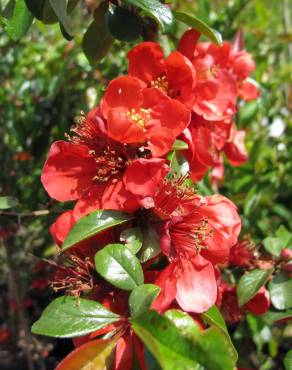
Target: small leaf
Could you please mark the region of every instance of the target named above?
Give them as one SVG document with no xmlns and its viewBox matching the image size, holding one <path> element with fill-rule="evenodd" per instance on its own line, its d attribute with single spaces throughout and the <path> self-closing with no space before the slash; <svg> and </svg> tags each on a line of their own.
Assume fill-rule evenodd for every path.
<svg viewBox="0 0 292 370">
<path fill-rule="evenodd" d="M 238 303 L 240 307 L 241 307 L 250 300 L 254 297 L 261 287 L 265 285 L 272 271 L 273 270 L 264 270 L 256 269 L 248 273 L 244 274 L 240 279 L 237 288 L 237 293 Z"/>
<path fill-rule="evenodd" d="M 143 244 L 138 256 L 140 261 L 143 263 L 157 256 L 160 252 L 160 239 L 158 234 L 154 228 L 147 224 L 143 230 Z"/>
<path fill-rule="evenodd" d="M 169 32 L 173 23 L 173 16 L 171 11 L 169 7 L 161 3 L 157 0 L 123 0 L 124 3 L 131 5 L 141 10 L 141 16 L 146 16 L 153 19 L 159 26 L 163 33 Z"/>
<path fill-rule="evenodd" d="M 269 285 L 269 289 L 271 296 L 271 300 L 274 307 L 280 310 L 282 310 L 287 309 L 292 307 L 292 279 L 287 276 L 284 272 L 281 272 L 276 275 L 273 278 Z"/>
<path fill-rule="evenodd" d="M 99 6 L 94 13 L 94 21 L 90 25 L 87 30 L 83 38 L 82 44 L 83 50 L 86 56 L 91 64 L 95 64 L 104 57 L 113 43 L 113 39 L 109 32 L 105 22 L 105 14 L 108 8 L 108 3 L 104 2 L 99 5 Z"/>
<path fill-rule="evenodd" d="M 18 204 L 18 200 L 16 198 L 8 196 L 2 196 L 4 197 L 0 197 L 0 210 L 8 209 L 13 207 L 17 205 Z"/>
<path fill-rule="evenodd" d="M 285 370 L 292 370 L 292 350 L 289 350 L 286 355 L 284 359 L 284 362 Z"/>
<path fill-rule="evenodd" d="M 106 309 L 99 303 L 95 301 L 84 299 L 79 299 L 79 303 L 73 296 L 64 296 L 56 299 L 47 306 L 39 320 L 34 323 L 32 327 L 32 333 L 48 336 L 66 338 L 80 336 L 93 332 L 119 320 L 120 316 Z"/>
<path fill-rule="evenodd" d="M 222 38 L 221 34 L 217 31 L 208 26 L 207 24 L 198 18 L 192 15 L 187 14 L 179 12 L 174 12 L 174 17 L 178 20 L 195 29 L 208 38 L 217 45 L 221 45 L 222 43 Z"/>
<path fill-rule="evenodd" d="M 176 139 L 174 144 L 172 148 L 172 150 L 177 151 L 181 150 L 185 150 L 188 149 L 188 144 L 185 142 L 181 140 Z"/>
<path fill-rule="evenodd" d="M 117 339 L 115 338 L 111 340 L 103 340 L 99 339 L 88 342 L 79 347 L 67 355 L 57 367 L 55 370 L 79 370 L 102 369 L 107 369 L 111 368 L 112 363 L 113 359 L 114 349 L 116 345 Z"/>
<path fill-rule="evenodd" d="M 189 163 L 185 157 L 179 152 L 175 151 L 173 151 L 168 159 L 170 160 L 171 173 L 174 174 L 178 177 L 186 175 L 189 171 Z"/>
<path fill-rule="evenodd" d="M 284 247 L 282 242 L 279 238 L 275 237 L 267 237 L 263 240 L 263 244 L 266 250 L 271 254 L 278 257 L 281 253 L 281 251 Z"/>
<path fill-rule="evenodd" d="M 138 17 L 127 9 L 111 4 L 109 7 L 107 12 L 105 16 L 107 26 L 109 30 L 113 37 L 121 41 L 133 41 L 137 39 L 141 35 L 142 29 L 142 25 Z"/>
<path fill-rule="evenodd" d="M 140 263 L 136 256 L 130 252 L 130 250 L 121 244 L 109 244 L 101 250 L 96 253 L 95 258 L 95 266 L 97 271 L 102 277 L 113 285 L 121 289 L 128 290 L 132 290 L 136 287 L 144 283 L 143 271 Z"/>
<path fill-rule="evenodd" d="M 143 235 L 141 229 L 138 227 L 123 230 L 120 236 L 120 241 L 125 242 L 125 246 L 134 254 L 135 254 L 141 249 L 143 241 Z"/>
<path fill-rule="evenodd" d="M 16 0 L 15 7 L 14 6 L 12 17 L 9 19 L 4 19 L 4 27 L 5 31 L 9 36 L 12 40 L 16 41 L 20 39 L 27 31 L 31 25 L 33 20 L 33 16 L 27 7 L 24 0 Z"/>
<path fill-rule="evenodd" d="M 128 214 L 117 211 L 111 210 L 97 210 L 82 218 L 76 223 L 63 243 L 62 250 L 65 250 L 80 242 L 93 236 L 103 231 L 112 227 L 126 222 L 132 218 Z"/>
<path fill-rule="evenodd" d="M 61 24 L 63 25 L 64 29 L 68 35 L 71 35 L 72 31 L 70 28 L 67 13 L 67 0 L 49 0 L 52 8 L 53 9 Z"/>
<path fill-rule="evenodd" d="M 290 246 L 291 243 L 292 245 L 292 233 L 287 230 L 282 224 L 277 230 L 276 232 L 276 236 L 282 241 L 283 248 L 286 248 Z"/>
<path fill-rule="evenodd" d="M 159 287 L 153 284 L 144 284 L 134 288 L 134 289 L 131 293 L 129 299 L 129 305 L 132 317 L 138 316 L 142 314 L 148 310 L 155 299 L 158 295 L 160 291 Z"/>
<path fill-rule="evenodd" d="M 219 329 L 222 331 L 222 332 L 226 337 L 229 342 L 231 353 L 233 359 L 236 363 L 238 356 L 236 349 L 234 347 L 229 334 L 228 331 L 226 324 L 221 314 L 219 309 L 214 304 L 209 310 L 202 314 L 201 315 L 204 320 L 210 325 L 214 325 Z"/>
</svg>

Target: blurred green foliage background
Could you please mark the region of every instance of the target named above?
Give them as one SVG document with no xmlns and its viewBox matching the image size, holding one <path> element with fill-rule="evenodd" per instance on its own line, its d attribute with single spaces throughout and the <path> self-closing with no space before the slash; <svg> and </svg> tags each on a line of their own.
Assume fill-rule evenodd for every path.
<svg viewBox="0 0 292 370">
<path fill-rule="evenodd" d="M 10 289 L 7 280 L 10 268 L 14 269 L 19 287 L 20 300 L 24 300 L 30 293 L 36 256 L 43 257 L 53 253 L 52 242 L 48 230 L 61 208 L 49 199 L 40 182 L 40 174 L 49 146 L 54 140 L 62 139 L 74 121 L 74 117 L 96 105 L 109 80 L 126 71 L 126 53 L 133 45 L 116 41 L 106 57 L 95 68 L 90 65 L 81 48 L 81 37 L 90 21 L 90 0 L 82 3 L 82 9 L 77 7 L 73 14 L 75 38 L 69 42 L 63 38 L 58 26 L 48 25 L 35 21 L 27 34 L 17 42 L 11 41 L 0 27 L 0 178 L 0 194 L 15 196 L 20 204 L 12 210 L 15 214 L 0 214 L 0 229 L 10 230 L 13 235 L 9 247 L 0 251 L 1 293 Z M 218 190 L 230 198 L 238 205 L 243 222 L 243 235 L 249 233 L 257 243 L 268 236 L 272 236 L 281 224 L 292 232 L 292 78 L 292 0 L 234 0 L 230 1 L 216 0 L 175 0 L 170 3 L 173 8 L 194 14 L 222 33 L 224 39 L 232 40 L 239 27 L 243 29 L 246 50 L 252 53 L 258 65 L 253 77 L 261 87 L 261 98 L 255 102 L 249 102 L 240 108 L 237 117 L 238 126 L 247 130 L 247 143 L 250 159 L 245 165 L 238 167 L 227 166 L 223 186 Z M 253 364 L 262 370 L 283 368 L 282 361 L 283 355 L 288 349 L 286 340 L 292 337 L 292 327 L 271 329 L 258 319 L 248 315 L 247 323 L 234 330 L 235 343 L 241 344 L 242 365 L 245 365 L 245 354 L 254 356 Z M 174 47 L 183 29 L 178 25 L 171 38 L 160 37 L 166 51 Z M 213 193 L 208 177 L 197 185 L 202 194 Z M 8 313 L 4 297 L 0 315 L 13 321 L 13 313 Z M 38 210 L 50 210 L 45 216 L 35 217 L 29 213 Z M 12 265 L 7 265 L 7 252 Z"/>
</svg>

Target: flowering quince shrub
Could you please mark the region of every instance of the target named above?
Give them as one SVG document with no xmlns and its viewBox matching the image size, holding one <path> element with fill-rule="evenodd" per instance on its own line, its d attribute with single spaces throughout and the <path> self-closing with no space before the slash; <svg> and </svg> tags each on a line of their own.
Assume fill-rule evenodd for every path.
<svg viewBox="0 0 292 370">
<path fill-rule="evenodd" d="M 243 49 L 241 33 L 230 43 L 199 42 L 202 29 L 206 35 L 212 31 L 196 19 L 198 27 L 187 30 L 179 40 L 178 49 L 165 56 L 159 43 L 147 41 L 134 46 L 128 54 L 128 73 L 110 81 L 99 104 L 86 115 L 81 115 L 63 140 L 56 141 L 51 146 L 41 176 L 42 183 L 50 197 L 60 202 L 74 202 L 73 208 L 61 214 L 51 226 L 50 231 L 60 253 L 50 286 L 62 295 L 52 301 L 32 328 L 32 333 L 61 338 L 72 338 L 75 349 L 58 365 L 57 370 L 98 369 L 130 370 L 134 368 L 191 369 L 232 370 L 236 367 L 237 353 L 232 343 L 225 323 L 234 324 L 250 313 L 260 316 L 266 314 L 271 304 L 281 312 L 271 313 L 266 319 L 272 321 L 286 320 L 292 314 L 284 311 L 291 306 L 290 281 L 286 279 L 291 273 L 290 233 L 282 227 L 274 238 L 266 238 L 261 245 L 255 245 L 248 235 L 239 240 L 241 221 L 234 203 L 220 194 L 205 196 L 198 194 L 195 184 L 210 171 L 213 184 L 220 184 L 224 177 L 224 154 L 232 166 L 238 166 L 249 159 L 244 144 L 245 132 L 236 128 L 235 117 L 239 98 L 248 102 L 259 97 L 258 87 L 250 77 L 255 65 L 251 55 Z M 280 300 L 277 293 L 279 281 L 285 283 L 284 292 Z M 266 254 L 258 252 L 263 247 Z"/>
</svg>

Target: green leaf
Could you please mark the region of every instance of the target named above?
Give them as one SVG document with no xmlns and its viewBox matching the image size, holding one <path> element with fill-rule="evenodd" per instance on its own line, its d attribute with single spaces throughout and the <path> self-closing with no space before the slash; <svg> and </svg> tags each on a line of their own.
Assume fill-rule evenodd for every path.
<svg viewBox="0 0 292 370">
<path fill-rule="evenodd" d="M 291 243 L 292 245 L 292 233 L 287 230 L 282 224 L 277 230 L 276 232 L 276 236 L 282 241 L 283 247 L 284 248 L 286 248 L 290 246 Z"/>
<path fill-rule="evenodd" d="M 160 239 L 158 234 L 154 228 L 149 225 L 146 225 L 143 229 L 143 244 L 138 256 L 140 261 L 143 263 L 157 256 L 160 252 Z"/>
<path fill-rule="evenodd" d="M 171 11 L 169 7 L 161 3 L 157 0 L 123 0 L 123 3 L 134 6 L 142 11 L 140 15 L 142 16 L 146 16 L 153 19 L 159 26 L 163 33 L 169 32 L 173 23 L 173 16 Z"/>
<path fill-rule="evenodd" d="M 263 240 L 263 244 L 266 250 L 271 254 L 278 257 L 281 253 L 282 248 L 283 250 L 283 245 L 282 240 L 276 237 L 268 237 Z"/>
<path fill-rule="evenodd" d="M 141 229 L 138 227 L 123 230 L 120 236 L 120 241 L 125 242 L 125 246 L 134 254 L 135 254 L 141 249 L 143 241 L 143 235 Z"/>
<path fill-rule="evenodd" d="M 0 210 L 8 209 L 13 207 L 17 205 L 18 204 L 18 200 L 16 198 L 8 196 L 2 196 L 4 197 L 0 197 Z"/>
<path fill-rule="evenodd" d="M 234 361 L 236 362 L 238 358 L 238 355 L 236 350 L 232 342 L 225 322 L 219 310 L 216 305 L 213 305 L 209 310 L 202 314 L 201 315 L 204 320 L 211 326 L 211 325 L 215 325 L 224 335 L 228 341 L 231 355 Z"/>
<path fill-rule="evenodd" d="M 95 266 L 97 271 L 102 277 L 113 285 L 121 289 L 128 290 L 132 290 L 136 287 L 144 283 L 143 271 L 140 263 L 136 256 L 127 248 L 122 244 L 109 244 L 101 250 L 96 253 L 95 258 Z"/>
<path fill-rule="evenodd" d="M 222 43 L 222 38 L 221 34 L 217 31 L 208 26 L 206 23 L 196 17 L 195 16 L 179 12 L 174 12 L 174 18 L 180 21 L 195 29 L 205 36 L 217 45 L 221 45 Z"/>
<path fill-rule="evenodd" d="M 39 20 L 46 24 L 52 24 L 57 22 L 58 18 L 55 13 L 51 6 L 50 1 L 51 0 L 25 0 L 27 7 L 34 16 Z"/>
<path fill-rule="evenodd" d="M 27 7 L 24 0 L 16 0 L 15 6 L 13 10 L 13 16 L 9 19 L 4 19 L 4 27 L 5 31 L 9 36 L 12 40 L 16 41 L 20 39 L 27 31 L 31 25 L 33 20 L 33 16 Z"/>
<path fill-rule="evenodd" d="M 176 139 L 174 144 L 172 148 L 172 150 L 177 151 L 181 150 L 185 150 L 188 149 L 188 144 L 185 142 L 181 140 Z"/>
<path fill-rule="evenodd" d="M 263 321 L 269 325 L 272 325 L 273 323 L 281 320 L 290 319 L 292 318 L 292 311 L 291 309 L 283 312 L 274 312 L 270 311 L 266 313 L 266 314 L 262 316 Z"/>
<path fill-rule="evenodd" d="M 132 218 L 128 214 L 117 211 L 111 210 L 97 210 L 82 218 L 76 223 L 65 240 L 62 247 L 63 251 L 82 241 L 87 239 L 101 232 L 114 226 L 119 225 L 126 222 Z"/>
<path fill-rule="evenodd" d="M 104 2 L 99 5 L 99 6 L 94 13 L 94 21 L 90 25 L 87 30 L 83 38 L 82 44 L 83 50 L 90 63 L 94 65 L 104 57 L 107 53 L 113 42 L 113 38 L 109 32 L 105 22 L 105 14 L 108 8 L 108 3 Z"/>
<path fill-rule="evenodd" d="M 160 291 L 159 287 L 153 284 L 143 284 L 133 289 L 133 290 L 130 295 L 129 300 L 129 305 L 131 314 L 133 317 L 138 316 L 142 314 L 148 310 L 155 299 L 158 295 Z"/>
<path fill-rule="evenodd" d="M 78 302 L 75 297 L 69 296 L 64 296 L 56 299 L 48 305 L 43 312 L 41 318 L 32 325 L 32 333 L 55 337 L 62 337 L 66 338 L 84 335 L 93 332 L 119 320 L 120 316 L 106 309 L 99 303 L 95 301 L 80 298 Z"/>
<path fill-rule="evenodd" d="M 113 357 L 114 353 L 114 349 L 118 338 L 116 336 L 114 339 L 108 340 L 97 339 L 86 343 L 77 348 L 64 358 L 55 370 L 73 370 L 108 369 L 112 368 Z"/>
<path fill-rule="evenodd" d="M 277 309 L 282 310 L 292 307 L 292 279 L 287 276 L 284 272 L 281 272 L 274 276 L 272 280 L 269 284 L 269 290 L 271 295 L 271 299 L 272 303 Z"/>
<path fill-rule="evenodd" d="M 64 29 L 68 35 L 71 35 L 72 31 L 69 25 L 69 22 L 67 14 L 67 0 L 49 0 L 52 8 L 53 9 L 61 24 L 63 25 Z"/>
<path fill-rule="evenodd" d="M 240 307 L 242 306 L 255 296 L 261 287 L 265 285 L 272 271 L 273 270 L 264 270 L 256 269 L 252 271 L 243 275 L 240 279 L 237 288 L 237 293 L 238 303 Z"/>
<path fill-rule="evenodd" d="M 202 332 L 191 317 L 181 311 L 171 310 L 163 316 L 154 311 L 150 311 L 131 319 L 133 329 L 154 356 L 164 370 L 181 370 L 200 369 L 200 364 L 209 370 L 233 370 L 234 364 L 229 355 L 228 344 L 225 338 L 217 327 L 210 328 Z"/>
<path fill-rule="evenodd" d="M 111 4 L 110 5 L 107 12 L 105 16 L 106 23 L 109 30 L 113 37 L 121 41 L 133 41 L 137 39 L 141 35 L 142 29 L 142 25 L 139 18 L 134 14 L 127 9 Z"/>
<path fill-rule="evenodd" d="M 284 362 L 285 370 L 292 370 L 292 350 L 289 350 L 286 355 L 284 359 Z"/>
</svg>

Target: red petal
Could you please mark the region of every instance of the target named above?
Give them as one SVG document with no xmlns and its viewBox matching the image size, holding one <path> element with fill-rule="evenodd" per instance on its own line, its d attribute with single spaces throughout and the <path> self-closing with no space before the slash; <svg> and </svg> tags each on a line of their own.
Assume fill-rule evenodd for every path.
<svg viewBox="0 0 292 370">
<path fill-rule="evenodd" d="M 91 184 L 96 171 L 96 165 L 93 159 L 89 154 L 89 150 L 86 146 L 76 145 L 63 141 L 58 141 L 53 143 L 50 149 L 46 163 L 45 163 L 41 177 L 42 184 L 51 197 L 56 199 L 59 201 L 65 201 L 78 199 L 82 194 Z"/>
<path fill-rule="evenodd" d="M 121 108 L 116 108 L 109 110 L 108 115 L 108 135 L 112 138 L 122 143 L 137 143 L 145 141 L 145 133 L 143 127 L 139 127 L 137 123 L 135 123 L 132 119 L 127 116 L 127 111 Z"/>
<path fill-rule="evenodd" d="M 205 239 L 205 243 L 208 249 L 201 251 L 201 255 L 208 259 L 214 264 L 227 262 L 231 247 L 236 244 L 241 228 L 241 221 L 236 209 L 236 206 L 229 200 L 223 196 L 216 194 L 218 195 L 209 196 L 205 198 L 207 201 L 207 205 L 199 207 L 199 211 L 201 215 L 208 219 L 208 223 L 213 230 L 213 235 Z"/>
<path fill-rule="evenodd" d="M 92 187 L 76 204 L 74 210 L 74 217 L 77 219 L 88 214 L 93 211 L 98 209 L 117 210 L 129 212 L 133 212 L 137 210 L 139 206 L 135 196 L 126 190 L 122 180 L 120 180 L 115 183 L 99 184 Z"/>
<path fill-rule="evenodd" d="M 250 101 L 256 99 L 260 96 L 260 91 L 258 87 L 253 83 L 245 80 L 239 86 L 239 96 L 246 101 Z"/>
<path fill-rule="evenodd" d="M 128 73 L 132 76 L 136 77 L 143 81 L 149 85 L 151 81 L 164 74 L 164 67 L 163 58 L 164 60 L 163 52 L 159 44 L 152 42 L 143 42 L 136 46 L 128 53 L 129 67 Z"/>
<path fill-rule="evenodd" d="M 182 260 L 180 264 L 181 268 L 177 280 L 177 287 L 176 300 L 182 309 L 188 312 L 201 313 L 206 311 L 215 303 L 217 295 L 217 286 L 214 271 L 212 264 L 205 260 L 200 256 L 198 256 L 192 261 L 186 259 Z"/>
<path fill-rule="evenodd" d="M 195 86 L 196 78 L 196 72 L 193 66 L 190 61 L 179 52 L 173 52 L 166 58 L 165 63 L 167 70 L 167 77 L 169 85 L 168 87 L 169 93 L 171 97 L 179 100 L 185 104 L 189 104 L 190 109 L 193 102 L 193 90 Z"/>
<path fill-rule="evenodd" d="M 63 213 L 62 213 L 51 226 L 50 228 L 50 232 L 55 242 L 60 246 L 61 246 L 63 242 L 75 223 L 76 222 L 73 216 L 73 211 L 67 211 Z"/>
<path fill-rule="evenodd" d="M 161 291 L 159 295 L 152 305 L 151 307 L 157 311 L 162 312 L 166 310 L 170 305 L 175 298 L 177 293 L 176 284 L 177 277 L 176 279 L 175 271 L 176 267 L 175 263 L 172 263 L 163 270 L 160 274 L 155 282 L 155 284 L 161 288 Z"/>
<path fill-rule="evenodd" d="M 132 108 L 139 109 L 142 103 L 142 90 L 145 86 L 142 82 L 135 78 L 128 76 L 122 76 L 115 79 L 110 82 L 107 88 L 103 99 L 101 103 L 101 109 L 103 114 L 107 119 L 107 116 L 109 109 L 117 107 L 125 107 L 127 111 Z"/>
<path fill-rule="evenodd" d="M 117 342 L 115 359 L 113 367 L 113 370 L 132 370 L 133 368 L 133 344 L 132 337 L 128 331 L 126 334 L 119 338 L 118 342 Z"/>
<path fill-rule="evenodd" d="M 262 287 L 254 297 L 246 304 L 244 306 L 246 309 L 255 315 L 263 315 L 269 309 L 270 305 L 270 295 L 268 290 L 264 287 Z"/>
<path fill-rule="evenodd" d="M 233 125 L 230 132 L 230 137 L 228 141 L 224 146 L 224 150 L 229 162 L 234 166 L 237 166 L 242 164 L 247 161 L 248 157 L 248 154 L 246 150 L 245 143 L 245 138 L 246 134 L 245 131 L 241 130 L 238 131 L 235 126 L 236 125 Z"/>
<path fill-rule="evenodd" d="M 132 162 L 128 167 L 124 175 L 123 179 L 125 186 L 125 188 L 134 194 L 145 197 L 147 196 L 151 197 L 154 196 L 156 190 L 157 184 L 163 180 L 169 169 L 164 159 L 152 158 L 154 159 L 138 159 Z"/>
<path fill-rule="evenodd" d="M 165 128 L 160 128 L 155 133 L 155 130 L 151 130 L 147 135 L 147 136 L 149 143 L 148 145 L 153 157 L 160 157 L 164 155 L 170 151 L 175 141 L 175 136 L 173 136 L 171 131 L 169 129 Z"/>
<path fill-rule="evenodd" d="M 184 55 L 190 59 L 191 60 L 193 59 L 196 47 L 197 42 L 200 36 L 199 32 L 193 29 L 189 29 L 184 33 L 179 42 L 178 50 Z"/>
</svg>

